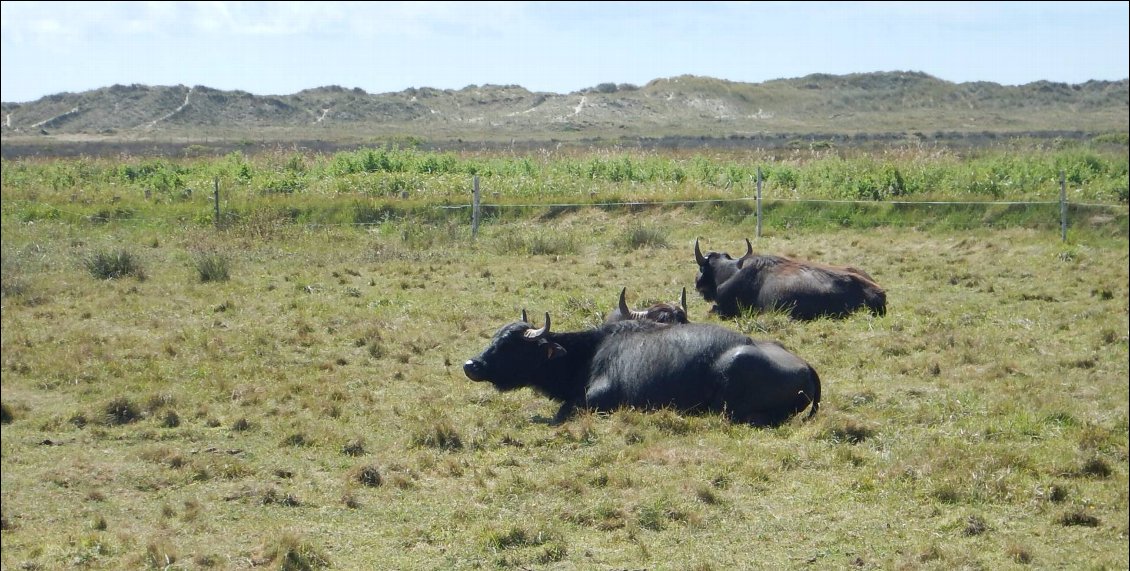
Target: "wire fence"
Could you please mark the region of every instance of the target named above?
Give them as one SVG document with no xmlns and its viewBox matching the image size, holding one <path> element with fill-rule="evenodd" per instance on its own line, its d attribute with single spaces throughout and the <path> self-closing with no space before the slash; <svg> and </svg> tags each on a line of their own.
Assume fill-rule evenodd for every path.
<svg viewBox="0 0 1130 571">
<path fill-rule="evenodd" d="M 510 210 L 535 210 L 556 211 L 568 209 L 631 209 L 657 208 L 743 204 L 749 210 L 744 216 L 755 216 L 757 225 L 757 236 L 761 235 L 762 225 L 770 220 L 782 227 L 802 226 L 815 220 L 834 221 L 843 226 L 853 226 L 852 214 L 862 209 L 936 207 L 940 209 L 975 208 L 1002 208 L 1006 209 L 1059 206 L 1059 222 L 1063 240 L 1066 241 L 1070 214 L 1081 209 L 1096 209 L 1128 214 L 1127 203 L 1068 202 L 1061 177 L 1060 200 L 1027 201 L 983 200 L 955 201 L 923 200 L 861 200 L 806 198 L 761 198 L 758 185 L 758 196 L 722 198 L 631 201 L 545 202 L 516 203 L 512 202 L 483 203 L 477 177 L 473 178 L 472 202 L 464 204 L 446 204 L 427 207 L 439 211 L 471 211 L 470 222 L 473 238 L 484 215 Z M 129 211 L 121 212 L 104 209 L 92 213 L 58 207 L 51 203 L 22 203 L 23 211 L 39 212 L 41 218 L 66 218 L 103 223 L 165 224 L 169 218 L 148 218 Z M 224 224 L 225 217 L 219 184 L 217 180 L 210 201 L 212 223 L 218 227 Z M 388 220 L 343 222 L 301 222 L 306 227 L 352 226 L 356 227 L 379 226 Z M 827 208 L 797 209 L 804 205 L 826 206 L 831 205 L 851 207 L 845 212 Z M 8 201 L 5 211 L 14 210 L 16 201 Z M 201 223 L 206 215 L 199 212 L 193 222 Z"/>
<path fill-rule="evenodd" d="M 785 205 L 842 205 L 862 209 L 892 207 L 938 207 L 943 209 L 957 207 L 1006 207 L 1046 207 L 1065 206 L 1068 213 L 1081 209 L 1105 210 L 1115 213 L 1130 214 L 1130 205 L 1109 203 L 1042 201 L 890 201 L 827 199 L 773 198 L 759 200 L 766 214 L 761 215 L 765 219 L 782 218 L 773 207 Z M 752 197 L 670 200 L 581 202 L 479 203 L 479 214 L 509 210 L 521 211 L 540 210 L 549 211 L 571 209 L 637 209 L 732 204 L 749 204 L 750 216 L 756 216 L 754 207 L 759 201 Z M 61 218 L 99 222 L 163 224 L 169 222 L 169 217 L 148 217 L 132 214 L 116 216 L 112 213 L 83 211 L 49 204 L 28 202 L 22 205 L 22 209 L 43 212 L 54 212 L 39 218 Z M 336 226 L 379 226 L 384 221 L 372 222 L 306 222 L 302 224 L 311 227 Z M 474 203 L 436 205 L 426 207 L 439 211 L 468 211 L 473 214 L 476 207 Z M 226 211 L 221 207 L 216 207 L 213 214 L 208 214 L 209 222 L 222 219 Z M 818 219 L 821 209 L 810 209 L 808 219 Z M 468 217 L 468 224 L 477 224 L 472 215 Z M 202 209 L 199 216 L 206 216 Z"/>
</svg>

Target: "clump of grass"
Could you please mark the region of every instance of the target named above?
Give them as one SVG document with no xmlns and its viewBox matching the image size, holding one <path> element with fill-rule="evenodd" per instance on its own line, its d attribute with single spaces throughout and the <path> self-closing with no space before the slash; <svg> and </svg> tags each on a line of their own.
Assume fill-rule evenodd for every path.
<svg viewBox="0 0 1130 571">
<path fill-rule="evenodd" d="M 137 404 L 127 397 L 117 397 L 104 406 L 103 413 L 106 423 L 111 426 L 118 426 L 133 423 L 141 418 L 141 411 Z"/>
<path fill-rule="evenodd" d="M 418 447 L 426 447 L 450 451 L 462 449 L 463 445 L 461 437 L 456 429 L 448 421 L 438 421 L 433 425 L 424 428 L 416 432 L 412 439 L 412 444 Z"/>
<path fill-rule="evenodd" d="M 262 491 L 259 499 L 259 503 L 264 506 L 271 505 L 280 505 L 290 507 L 296 507 L 301 505 L 300 499 L 292 493 L 284 493 L 273 487 L 269 487 Z"/>
<path fill-rule="evenodd" d="M 145 402 L 145 408 L 148 413 L 155 413 L 166 407 L 172 406 L 176 401 L 175 397 L 168 393 L 154 393 L 147 398 Z"/>
<path fill-rule="evenodd" d="M 23 296 L 29 292 L 30 287 L 26 280 L 21 277 L 15 276 L 3 275 L 0 279 L 0 297 L 7 298 L 13 298 Z"/>
<path fill-rule="evenodd" d="M 194 521 L 198 519 L 204 507 L 198 501 L 191 499 L 184 501 L 184 510 L 182 516 L 182 520 L 186 522 Z"/>
<path fill-rule="evenodd" d="M 536 234 L 531 236 L 525 236 L 518 232 L 510 232 L 500 235 L 495 242 L 495 248 L 502 254 L 555 255 L 565 255 L 578 253 L 580 247 L 577 239 L 569 235 Z"/>
<path fill-rule="evenodd" d="M 270 564 L 275 568 L 287 571 L 310 571 L 330 567 L 330 561 L 324 552 L 292 532 L 285 532 L 275 539 L 266 541 L 260 550 L 261 555 L 255 558 L 255 563 Z"/>
<path fill-rule="evenodd" d="M 1032 555 L 1027 549 L 1019 545 L 1011 545 L 1007 550 L 1009 558 L 1020 564 L 1028 564 L 1032 562 Z"/>
<path fill-rule="evenodd" d="M 139 280 L 146 280 L 146 274 L 138 258 L 125 248 L 111 251 L 101 250 L 95 252 L 83 262 L 90 274 L 96 278 L 106 280 L 133 277 Z"/>
<path fill-rule="evenodd" d="M 631 250 L 639 249 L 644 247 L 663 248 L 668 247 L 669 243 L 665 233 L 661 229 L 637 224 L 632 224 L 619 238 L 614 245 Z"/>
<path fill-rule="evenodd" d="M 579 252 L 579 247 L 576 240 L 571 236 L 563 236 L 557 237 L 551 236 L 535 235 L 530 240 L 528 244 L 528 250 L 530 255 L 560 255 L 573 254 Z"/>
<path fill-rule="evenodd" d="M 1096 457 L 1092 457 L 1085 462 L 1079 471 L 1079 475 L 1097 478 L 1106 478 L 1110 476 L 1112 472 L 1110 465 L 1106 461 L 1101 458 Z"/>
<path fill-rule="evenodd" d="M 1064 526 L 1075 526 L 1096 527 L 1100 524 L 1100 520 L 1096 517 L 1088 513 L 1081 509 L 1077 509 L 1060 515 L 1055 521 Z"/>
<path fill-rule="evenodd" d="M 308 446 L 310 443 L 309 439 L 303 432 L 296 432 L 285 437 L 282 442 L 285 446 L 302 447 Z"/>
<path fill-rule="evenodd" d="M 957 504 L 961 499 L 961 492 L 955 487 L 948 483 L 943 483 L 934 489 L 931 494 L 936 500 L 944 504 Z"/>
<path fill-rule="evenodd" d="M 175 428 L 179 426 L 181 422 L 178 414 L 173 410 L 167 410 L 162 416 L 160 420 L 160 426 L 164 428 Z"/>
<path fill-rule="evenodd" d="M 366 465 L 357 470 L 356 477 L 357 481 L 366 486 L 371 487 L 379 487 L 382 483 L 382 478 L 378 467 L 370 464 L 371 465 Z"/>
<path fill-rule="evenodd" d="M 547 564 L 562 561 L 568 556 L 568 550 L 566 544 L 560 541 L 555 541 L 544 547 L 542 552 L 537 558 L 537 562 L 541 564 Z"/>
<path fill-rule="evenodd" d="M 375 359 L 379 359 L 384 356 L 385 352 L 382 341 L 381 327 L 374 325 L 364 331 L 354 342 L 355 347 L 366 347 L 370 356 Z"/>
<path fill-rule="evenodd" d="M 84 428 L 88 424 L 88 420 L 85 414 L 81 412 L 76 412 L 68 418 L 67 422 L 77 428 Z"/>
<path fill-rule="evenodd" d="M 229 261 L 227 257 L 222 254 L 214 253 L 200 254 L 195 258 L 194 263 L 197 274 L 202 283 L 228 281 L 230 278 Z"/>
<path fill-rule="evenodd" d="M 724 500 L 720 494 L 714 489 L 716 488 L 706 485 L 700 485 L 696 488 L 695 497 L 700 501 L 709 505 L 716 505 L 721 504 Z"/>
<path fill-rule="evenodd" d="M 1054 503 L 1062 503 L 1068 498 L 1068 491 L 1065 487 L 1058 485 L 1051 485 L 1048 489 L 1046 495 L 1048 500 Z"/>
<path fill-rule="evenodd" d="M 660 531 L 664 529 L 669 520 L 679 519 L 679 514 L 670 504 L 667 500 L 661 498 L 638 506 L 636 513 L 636 522 L 642 528 L 654 531 Z"/>
<path fill-rule="evenodd" d="M 95 515 L 90 523 L 90 529 L 97 531 L 104 531 L 108 529 L 108 525 L 106 520 L 104 516 L 100 515 Z"/>
<path fill-rule="evenodd" d="M 167 541 L 161 540 L 148 542 L 144 559 L 146 568 L 161 569 L 168 569 L 177 561 L 178 557 L 171 545 Z"/>
<path fill-rule="evenodd" d="M 835 425 L 828 428 L 825 437 L 830 440 L 837 442 L 844 442 L 852 444 L 858 444 L 874 436 L 875 431 L 871 427 L 848 418 L 844 418 L 835 420 Z"/>
<path fill-rule="evenodd" d="M 988 525 L 982 517 L 976 515 L 968 517 L 963 533 L 966 536 L 976 536 L 985 533 L 988 529 Z"/>
<path fill-rule="evenodd" d="M 483 535 L 483 543 L 492 550 L 501 550 L 522 547 L 527 547 L 543 545 L 553 539 L 550 532 L 543 530 L 534 530 L 519 526 L 510 526 L 500 529 L 487 529 Z"/>
<path fill-rule="evenodd" d="M 342 453 L 349 456 L 359 456 L 365 454 L 365 442 L 363 438 L 353 438 L 342 446 Z"/>
<path fill-rule="evenodd" d="M 663 433 L 670 435 L 684 435 L 689 433 L 692 429 L 692 422 L 684 416 L 673 410 L 665 408 L 657 411 L 647 416 L 647 422 Z"/>
</svg>

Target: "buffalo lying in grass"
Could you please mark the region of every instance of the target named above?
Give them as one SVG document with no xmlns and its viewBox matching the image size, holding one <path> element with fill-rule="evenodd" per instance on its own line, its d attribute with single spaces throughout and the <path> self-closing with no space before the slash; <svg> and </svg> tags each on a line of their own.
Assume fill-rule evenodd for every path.
<svg viewBox="0 0 1130 571">
<path fill-rule="evenodd" d="M 886 292 L 864 271 L 854 267 L 836 266 L 772 255 L 754 255 L 747 239 L 748 253 L 735 261 L 729 254 L 713 252 L 703 255 L 696 239 L 695 254 L 699 269 L 695 282 L 696 288 L 706 301 L 714 302 L 713 312 L 722 317 L 736 317 L 746 310 L 763 311 L 782 310 L 797 320 L 810 320 L 822 317 L 843 318 L 862 308 L 866 308 L 876 315 L 884 315 L 886 311 Z"/>
<path fill-rule="evenodd" d="M 688 323 L 686 299 L 686 288 L 683 288 L 679 303 L 655 303 L 642 310 L 631 310 L 625 301 L 626 287 L 621 291 L 617 308 L 606 317 L 605 323 L 612 323 L 625 320 L 638 320 L 645 319 L 661 323 L 682 324 Z"/>
<path fill-rule="evenodd" d="M 497 390 L 506 391 L 529 387 L 561 404 L 554 420 L 559 423 L 569 418 L 577 410 L 612 411 L 625 406 L 644 409 L 671 408 L 684 412 L 711 412 L 727 415 L 731 420 L 761 426 L 779 424 L 808 408 L 810 417 L 819 409 L 821 382 L 817 372 L 805 361 L 776 342 L 755 340 L 719 325 L 698 323 L 673 325 L 646 320 L 624 320 L 577 332 L 551 332 L 548 312 L 543 327 L 537 329 L 526 320 L 524 311 L 522 320 L 505 325 L 495 333 L 488 347 L 479 355 L 464 362 L 464 372 L 471 381 L 492 383 Z"/>
</svg>

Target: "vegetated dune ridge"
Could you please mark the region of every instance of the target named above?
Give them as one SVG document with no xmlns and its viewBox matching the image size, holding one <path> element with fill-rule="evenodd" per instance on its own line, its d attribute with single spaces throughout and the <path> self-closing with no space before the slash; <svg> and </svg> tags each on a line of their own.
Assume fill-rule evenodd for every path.
<svg viewBox="0 0 1130 571">
<path fill-rule="evenodd" d="M 61 93 L 24 103 L 3 103 L 0 125 L 6 157 L 25 147 L 62 149 L 80 144 L 125 145 L 140 142 L 152 144 L 243 144 L 304 141 L 326 150 L 391 139 L 448 146 L 509 145 L 606 141 L 659 146 L 740 146 L 777 147 L 827 141 L 853 145 L 900 140 L 973 144 L 1001 137 L 1078 138 L 1128 130 L 1128 79 L 1070 84 L 1041 81 L 1014 87 L 988 82 L 951 83 L 920 72 L 879 72 L 838 76 L 821 74 L 756 83 L 741 83 L 694 75 L 657 79 L 642 86 L 608 83 L 566 94 L 532 92 L 518 85 L 473 85 L 457 90 L 422 87 L 377 94 L 336 86 L 319 87 L 288 95 L 255 95 L 242 91 L 223 91 L 201 86 L 116 85 L 78 93 Z"/>
</svg>

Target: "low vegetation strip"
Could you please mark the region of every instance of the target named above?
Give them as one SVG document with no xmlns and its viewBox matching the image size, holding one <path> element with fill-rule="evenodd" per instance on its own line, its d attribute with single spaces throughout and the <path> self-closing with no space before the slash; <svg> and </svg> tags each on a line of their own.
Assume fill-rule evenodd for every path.
<svg viewBox="0 0 1130 571">
<path fill-rule="evenodd" d="M 1018 145 L 965 153 L 927 146 L 898 147 L 880 153 L 830 149 L 781 152 L 769 150 L 711 153 L 652 152 L 620 149 L 588 152 L 544 150 L 531 154 L 433 152 L 390 146 L 326 154 L 281 150 L 263 155 L 247 155 L 238 151 L 218 158 L 35 159 L 3 160 L 4 192 L 10 197 L 30 192 L 89 201 L 114 196 L 123 201 L 140 198 L 170 202 L 211 193 L 215 182 L 232 195 L 345 195 L 435 201 L 466 199 L 470 177 L 479 176 L 488 195 L 504 201 L 533 199 L 557 201 L 565 197 L 596 197 L 600 200 L 694 199 L 752 196 L 760 178 L 765 198 L 876 200 L 1058 200 L 1060 178 L 1066 181 L 1073 201 L 1126 203 L 1128 166 L 1125 144 L 1064 142 L 1056 149 Z"/>
</svg>

